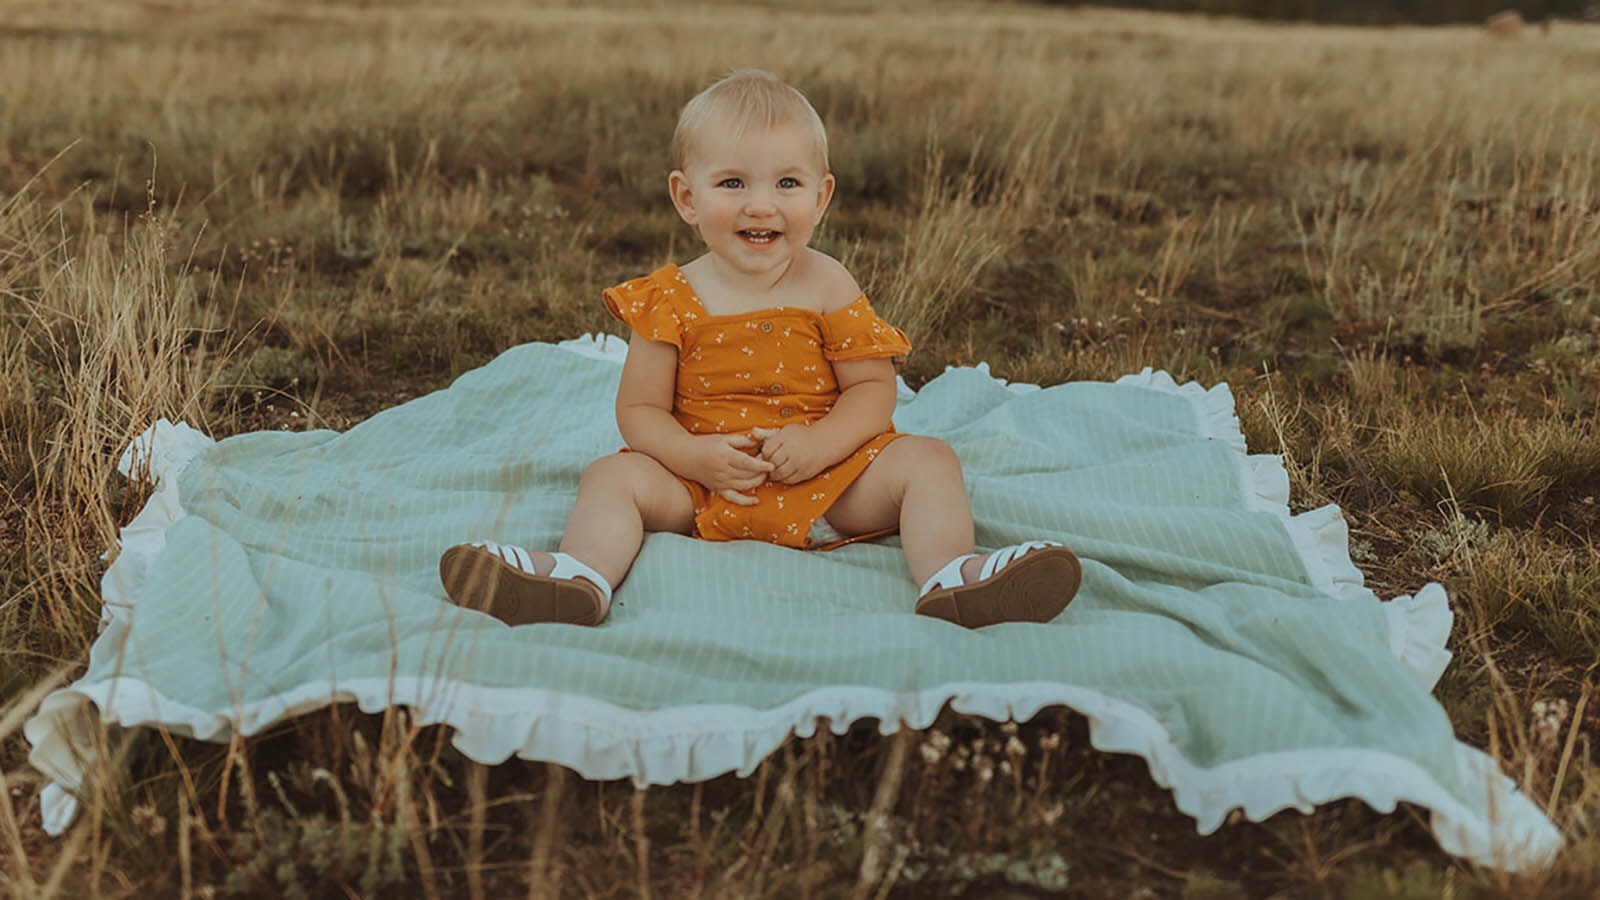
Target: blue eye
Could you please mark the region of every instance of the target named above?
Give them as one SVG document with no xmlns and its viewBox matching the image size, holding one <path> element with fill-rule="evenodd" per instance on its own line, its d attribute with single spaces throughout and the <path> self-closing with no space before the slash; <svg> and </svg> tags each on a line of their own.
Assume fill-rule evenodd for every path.
<svg viewBox="0 0 1600 900">
<path fill-rule="evenodd" d="M 793 177 L 783 177 L 778 181 L 778 186 L 783 189 L 793 189 L 801 186 L 800 181 Z"/>
<path fill-rule="evenodd" d="M 742 179 L 735 177 L 728 177 L 717 183 L 719 187 L 734 189 L 738 189 L 743 187 Z"/>
</svg>

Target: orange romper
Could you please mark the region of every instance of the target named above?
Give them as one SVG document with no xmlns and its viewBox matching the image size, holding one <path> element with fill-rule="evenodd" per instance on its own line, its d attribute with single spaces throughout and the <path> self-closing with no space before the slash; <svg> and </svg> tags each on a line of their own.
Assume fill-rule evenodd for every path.
<svg viewBox="0 0 1600 900">
<path fill-rule="evenodd" d="M 671 264 L 603 292 L 607 309 L 641 336 L 679 348 L 673 415 L 690 434 L 749 433 L 753 428 L 815 423 L 826 415 L 840 394 L 831 362 L 902 356 L 911 349 L 906 334 L 876 316 L 864 295 L 847 306 L 826 315 L 797 307 L 779 307 L 746 314 L 710 315 L 676 266 Z M 726 500 L 697 482 L 678 476 L 691 495 L 695 516 L 694 536 L 708 540 L 754 539 L 797 548 L 812 548 L 811 528 L 887 444 L 900 436 L 891 425 L 840 462 L 807 481 L 791 485 L 765 481 L 752 492 L 759 502 L 748 507 Z M 822 550 L 875 535 L 864 535 L 815 547 Z"/>
</svg>

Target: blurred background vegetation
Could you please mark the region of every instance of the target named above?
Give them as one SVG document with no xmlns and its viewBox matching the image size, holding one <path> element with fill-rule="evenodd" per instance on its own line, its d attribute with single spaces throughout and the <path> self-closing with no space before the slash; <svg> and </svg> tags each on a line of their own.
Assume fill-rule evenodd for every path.
<svg viewBox="0 0 1600 900">
<path fill-rule="evenodd" d="M 1045 6 L 1098 6 L 1102 7 L 1248 17 L 1275 20 L 1377 25 L 1410 24 L 1431 25 L 1480 21 L 1500 11 L 1516 9 L 1529 21 L 1536 22 L 1549 18 L 1576 19 L 1600 13 L 1600 5 L 1591 0 L 1104 0 L 1091 4 L 1059 0 L 1037 0 Z"/>
</svg>

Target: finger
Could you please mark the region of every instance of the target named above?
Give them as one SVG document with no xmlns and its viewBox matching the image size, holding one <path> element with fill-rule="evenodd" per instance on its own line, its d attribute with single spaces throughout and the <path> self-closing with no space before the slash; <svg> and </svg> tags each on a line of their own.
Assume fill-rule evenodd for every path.
<svg viewBox="0 0 1600 900">
<path fill-rule="evenodd" d="M 740 433 L 738 434 L 731 434 L 724 436 L 724 440 L 727 445 L 736 449 L 742 450 L 757 446 L 757 440 L 749 435 Z"/>
<path fill-rule="evenodd" d="M 755 505 L 758 501 L 754 496 L 740 493 L 731 489 L 725 489 L 718 492 L 719 495 L 730 502 L 743 506 Z"/>
<path fill-rule="evenodd" d="M 770 454 L 776 451 L 777 445 L 771 440 L 779 434 L 776 429 L 756 428 L 751 430 L 755 438 L 759 440 L 759 446 L 758 455 L 771 459 Z"/>
<path fill-rule="evenodd" d="M 743 457 L 734 463 L 735 470 L 746 473 L 759 473 L 764 475 L 770 473 L 774 467 L 774 463 L 768 460 L 757 457 Z"/>
<path fill-rule="evenodd" d="M 721 481 L 727 487 L 738 489 L 748 489 L 756 487 L 770 479 L 770 473 L 756 472 L 755 473 L 733 474 Z"/>
</svg>

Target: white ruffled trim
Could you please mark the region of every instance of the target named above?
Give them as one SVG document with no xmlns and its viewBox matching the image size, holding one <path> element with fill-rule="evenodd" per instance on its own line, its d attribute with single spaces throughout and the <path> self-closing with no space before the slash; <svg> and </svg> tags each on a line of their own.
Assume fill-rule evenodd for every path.
<svg viewBox="0 0 1600 900">
<path fill-rule="evenodd" d="M 593 334 L 586 333 L 580 337 L 561 341 L 556 345 L 584 357 L 608 360 L 620 364 L 624 361 L 627 352 L 628 340 L 619 336 L 605 333 Z"/>
<path fill-rule="evenodd" d="M 1225 382 L 1206 389 L 1194 382 L 1179 384 L 1166 372 L 1146 368 L 1139 373 L 1123 376 L 1114 383 L 1147 388 L 1183 396 L 1192 402 L 1201 434 L 1225 442 L 1238 453 L 1247 508 L 1280 516 L 1314 586 L 1344 602 L 1375 602 L 1379 598 L 1364 585 L 1364 575 L 1349 556 L 1348 527 L 1338 506 L 1331 504 L 1296 515 L 1289 511 L 1290 482 L 1278 455 L 1250 454 L 1235 412 L 1234 400 Z M 1444 588 L 1436 583 L 1428 583 L 1414 595 L 1403 595 L 1383 604 L 1393 653 L 1424 688 L 1431 691 L 1452 657 L 1444 647 L 1454 620 Z"/>
<path fill-rule="evenodd" d="M 215 441 L 190 426 L 161 418 L 134 439 L 119 458 L 118 469 L 125 477 L 150 482 L 154 490 L 139 514 L 119 532 L 119 553 L 101 578 L 102 608 L 99 633 L 91 649 L 91 657 L 124 646 L 133 605 L 143 591 L 150 565 L 165 547 L 167 530 L 186 515 L 179 502 L 178 476 L 185 466 Z M 73 820 L 79 803 L 72 792 L 80 788 L 83 773 L 93 765 L 95 720 L 74 686 L 49 694 L 35 715 L 25 723 L 25 734 L 33 746 L 29 762 L 53 780 L 40 794 L 44 829 L 51 835 L 60 835 Z M 101 707 L 109 712 L 113 707 L 109 700 Z"/>
<path fill-rule="evenodd" d="M 121 676 L 108 681 L 71 686 L 50 695 L 25 727 L 33 765 L 54 781 L 41 795 L 47 832 L 59 835 L 71 819 L 97 720 L 130 727 L 160 723 L 203 739 L 252 734 L 283 718 L 348 700 L 373 713 L 399 703 L 411 707 L 420 724 L 449 724 L 461 753 L 492 764 L 513 756 L 561 763 L 592 779 L 630 778 L 642 785 L 704 780 L 729 772 L 749 775 L 791 733 L 808 738 L 823 718 L 839 733 L 861 718 L 877 718 L 883 732 L 930 726 L 941 707 L 998 720 L 1027 720 L 1049 705 L 1066 705 L 1088 718 L 1092 745 L 1104 751 L 1133 753 L 1147 759 L 1154 780 L 1173 791 L 1177 807 L 1194 818 L 1201 834 L 1213 832 L 1236 808 L 1257 822 L 1286 807 L 1307 811 L 1329 800 L 1353 796 L 1386 813 L 1403 801 L 1428 807 L 1435 837 L 1444 850 L 1493 868 L 1518 869 L 1545 864 L 1563 845 L 1561 834 L 1485 754 L 1458 742 L 1457 759 L 1464 775 L 1487 791 L 1488 818 L 1461 804 L 1419 766 L 1382 751 L 1342 748 L 1261 754 L 1206 770 L 1185 759 L 1161 723 L 1134 705 L 1081 686 L 1046 682 L 1008 684 L 956 683 L 903 694 L 849 685 L 816 690 L 776 709 L 697 705 L 641 712 L 580 695 L 537 689 L 494 688 L 412 677 L 313 683 L 221 713 L 192 708 L 164 696 L 139 678 Z M 1228 441 L 1244 462 L 1254 507 L 1281 513 L 1314 579 L 1335 597 L 1370 596 L 1348 555 L 1346 528 L 1335 506 L 1290 516 L 1283 467 L 1246 453 L 1225 385 L 1206 390 L 1151 370 L 1118 381 L 1188 396 L 1208 436 Z M 176 502 L 176 474 L 210 441 L 185 427 L 159 423 L 146 433 L 156 494 L 124 532 L 122 551 L 102 582 L 108 607 L 130 608 L 168 528 L 184 515 Z M 1393 651 L 1419 679 L 1430 686 L 1450 657 L 1443 647 L 1451 621 L 1443 587 L 1431 584 L 1386 604 Z M 586 338 L 561 345 L 585 354 L 619 361 L 627 345 L 616 337 Z M 126 634 L 126 615 L 113 613 L 91 652 L 117 652 Z"/>
<path fill-rule="evenodd" d="M 997 383 L 1005 387 L 1014 394 L 1022 395 L 1036 392 L 1042 389 L 1038 384 L 1019 382 L 1009 382 L 992 374 L 989 364 L 985 361 L 981 361 L 970 367 L 960 366 L 947 366 L 945 371 L 971 370 L 988 377 Z"/>
<path fill-rule="evenodd" d="M 1453 612 L 1450 607 L 1447 593 L 1441 585 L 1431 582 L 1426 584 L 1413 595 L 1400 595 L 1384 603 L 1383 608 L 1388 620 L 1391 650 L 1426 689 L 1431 691 L 1452 659 L 1452 653 L 1444 648 L 1453 624 Z"/>
<path fill-rule="evenodd" d="M 120 530 L 118 556 L 102 577 L 102 630 L 108 625 L 112 617 L 125 615 L 142 591 L 149 562 L 164 549 L 166 530 L 186 515 L 180 506 L 177 476 L 195 456 L 215 443 L 211 438 L 184 423 L 174 424 L 163 417 L 134 439 L 119 458 L 118 471 L 130 479 L 149 481 L 154 487 L 153 494 L 132 521 Z"/>
<path fill-rule="evenodd" d="M 1491 822 L 1463 805 L 1418 765 L 1381 751 L 1343 748 L 1260 754 L 1206 770 L 1184 759 L 1162 725 L 1142 709 L 1092 689 L 1050 682 L 1006 684 L 954 683 L 922 691 L 898 693 L 863 687 L 835 687 L 816 690 L 774 709 L 754 709 L 730 705 L 698 705 L 649 711 L 632 710 L 586 696 L 538 689 L 495 688 L 412 677 L 375 678 L 303 685 L 270 698 L 231 708 L 229 716 L 193 708 L 167 698 L 142 681 L 127 676 L 52 694 L 38 716 L 91 721 L 90 703 L 101 708 L 107 722 L 128 727 L 160 723 L 201 739 L 223 740 L 234 731 L 248 737 L 281 720 L 340 702 L 355 702 L 364 712 L 376 713 L 396 704 L 410 707 L 418 725 L 445 724 L 454 730 L 452 743 L 466 756 L 493 765 L 512 757 L 557 762 L 595 780 L 628 778 L 642 786 L 706 780 L 731 771 L 746 777 L 792 733 L 809 738 L 823 719 L 839 734 L 860 718 L 878 718 L 882 733 L 929 727 L 945 703 L 958 712 L 999 720 L 1027 721 L 1045 707 L 1063 704 L 1088 718 L 1092 745 L 1105 752 L 1134 753 L 1146 759 L 1155 782 L 1172 790 L 1177 808 L 1195 819 L 1199 834 L 1213 833 L 1235 808 L 1256 822 L 1290 807 L 1306 813 L 1331 800 L 1356 796 L 1385 814 L 1404 801 L 1429 808 L 1436 839 L 1446 851 L 1495 868 L 1516 869 L 1545 863 L 1562 845 L 1561 835 L 1485 754 L 1458 743 L 1457 764 L 1491 794 L 1488 805 L 1499 814 Z M 61 811 L 47 802 L 46 820 L 66 826 Z"/>
<path fill-rule="evenodd" d="M 1247 453 L 1246 442 L 1235 415 L 1234 399 L 1226 382 L 1222 382 L 1208 389 L 1193 381 L 1179 384 L 1165 370 L 1156 370 L 1146 367 L 1138 373 L 1121 376 L 1113 384 L 1126 386 L 1141 387 L 1181 396 L 1190 401 L 1200 433 L 1209 439 L 1223 441 L 1241 457 Z"/>
</svg>

